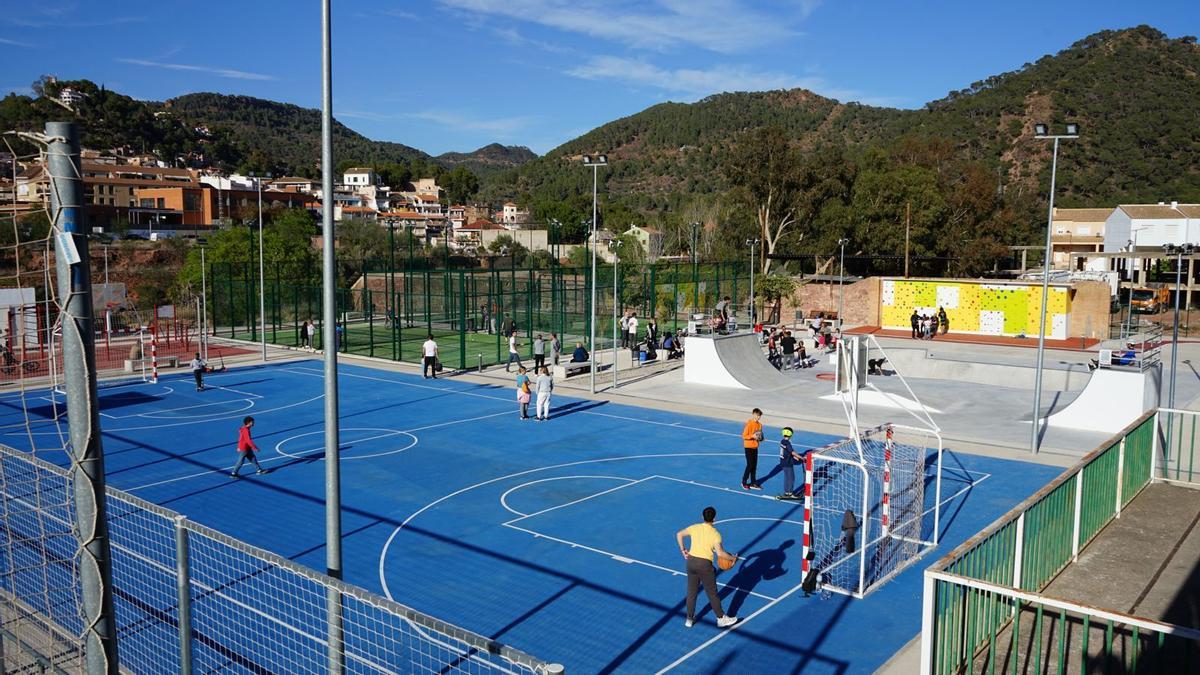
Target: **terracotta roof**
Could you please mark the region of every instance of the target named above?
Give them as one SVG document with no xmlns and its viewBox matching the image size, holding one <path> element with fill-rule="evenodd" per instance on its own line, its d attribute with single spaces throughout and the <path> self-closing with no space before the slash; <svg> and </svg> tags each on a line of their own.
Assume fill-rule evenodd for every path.
<svg viewBox="0 0 1200 675">
<path fill-rule="evenodd" d="M 1056 208 L 1054 215 L 1055 220 L 1060 220 L 1080 222 L 1104 222 L 1108 217 L 1116 209 L 1112 208 Z"/>
<path fill-rule="evenodd" d="M 353 206 L 347 206 L 342 208 L 343 212 L 364 213 L 377 213 L 376 210 L 369 207 Z"/>
<path fill-rule="evenodd" d="M 511 202 L 506 202 L 502 205 L 505 206 L 513 206 L 513 207 L 517 206 L 516 204 L 510 201 Z"/>
<path fill-rule="evenodd" d="M 346 170 L 343 174 L 360 173 L 368 173 L 373 171 L 372 169 L 364 167 L 355 167 Z"/>
<path fill-rule="evenodd" d="M 1192 204 L 1180 204 L 1174 208 L 1168 204 L 1158 205 L 1132 204 L 1128 205 L 1122 205 L 1118 207 L 1132 218 L 1143 219 L 1176 219 L 1186 217 L 1200 217 L 1200 205 Z"/>
<path fill-rule="evenodd" d="M 271 184 L 303 183 L 312 183 L 319 182 L 314 179 L 310 179 L 301 177 L 285 176 L 270 181 Z"/>
<path fill-rule="evenodd" d="M 417 194 L 416 198 L 423 201 L 438 201 L 439 199 L 438 195 L 424 194 Z"/>
<path fill-rule="evenodd" d="M 501 230 L 506 229 L 501 226 L 485 219 L 478 219 L 474 221 L 463 225 L 458 229 L 477 230 Z"/>
</svg>

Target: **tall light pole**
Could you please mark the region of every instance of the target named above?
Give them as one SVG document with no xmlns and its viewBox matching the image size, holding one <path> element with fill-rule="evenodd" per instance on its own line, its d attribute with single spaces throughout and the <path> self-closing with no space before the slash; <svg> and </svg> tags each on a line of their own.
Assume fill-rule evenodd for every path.
<svg viewBox="0 0 1200 675">
<path fill-rule="evenodd" d="M 1175 255 L 1177 259 L 1174 312 L 1174 321 L 1172 337 L 1172 360 L 1168 404 L 1169 408 L 1175 408 L 1175 399 L 1179 327 L 1179 323 L 1181 288 L 1182 260 L 1185 255 L 1190 256 L 1196 251 L 1197 246 L 1190 243 L 1185 243 L 1180 245 L 1170 244 L 1163 245 L 1164 252 L 1169 255 Z M 1189 287 L 1191 282 L 1189 278 Z"/>
<path fill-rule="evenodd" d="M 1068 123 L 1066 127 L 1066 133 L 1058 135 L 1050 134 L 1048 124 L 1035 124 L 1035 138 L 1053 140 L 1052 171 L 1049 196 L 1048 217 L 1045 241 L 1044 264 L 1035 377 L 1035 383 L 1031 437 L 1031 453 L 1037 453 L 1039 449 L 1042 418 L 1040 409 L 1044 358 L 1049 277 L 1051 268 L 1051 257 L 1055 185 L 1058 148 L 1060 139 L 1078 139 L 1078 124 Z"/>
<path fill-rule="evenodd" d="M 265 283 L 264 250 L 264 229 L 262 203 L 262 176 L 255 176 L 257 195 L 258 219 L 259 278 L 260 314 L 259 321 L 261 328 L 260 336 L 261 340 L 261 351 L 262 359 L 265 363 L 267 357 L 266 321 L 265 308 Z M 269 173 L 266 177 L 270 177 Z"/>
<path fill-rule="evenodd" d="M 597 267 L 596 248 L 598 243 L 597 238 L 597 207 L 598 169 L 609 164 L 605 154 L 595 155 L 582 155 L 582 162 L 584 166 L 593 168 L 593 199 L 591 235 L 592 244 L 591 249 L 591 300 L 589 306 L 589 345 L 592 357 L 592 364 L 590 368 L 590 393 L 595 394 L 596 390 L 595 378 L 596 370 L 596 348 L 595 307 L 597 291 L 596 277 L 597 273 Z"/>
<path fill-rule="evenodd" d="M 842 335 L 842 327 L 844 323 L 844 276 L 845 272 L 844 263 L 844 249 L 850 240 L 846 238 L 839 238 L 838 243 L 840 250 L 839 297 L 838 328 L 838 337 L 840 342 Z"/>
<path fill-rule="evenodd" d="M 697 247 L 698 231 L 701 225 L 700 222 L 692 221 L 690 225 L 692 236 L 691 252 L 693 277 L 693 312 L 700 312 L 699 303 L 698 276 L 698 254 Z"/>
<path fill-rule="evenodd" d="M 755 252 L 756 246 L 760 243 L 760 239 L 754 238 L 745 241 L 750 247 L 750 258 L 751 262 L 750 269 L 750 290 L 749 313 L 749 319 L 752 326 L 755 322 L 755 301 L 754 276 L 756 261 Z"/>
<path fill-rule="evenodd" d="M 619 253 L 618 252 L 622 243 L 620 239 L 614 238 L 610 243 L 610 249 L 613 254 L 613 368 L 613 389 L 615 390 L 618 385 L 618 369 L 617 365 L 619 348 L 618 333 L 619 324 L 618 309 L 620 304 L 618 286 Z"/>
</svg>

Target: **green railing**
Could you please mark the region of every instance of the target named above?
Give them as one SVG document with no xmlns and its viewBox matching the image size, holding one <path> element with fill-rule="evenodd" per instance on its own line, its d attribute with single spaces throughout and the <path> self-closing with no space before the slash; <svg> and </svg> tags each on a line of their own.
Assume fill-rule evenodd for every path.
<svg viewBox="0 0 1200 675">
<path fill-rule="evenodd" d="M 926 570 L 923 618 L 922 672 L 940 675 L 964 672 L 1178 672 L 1177 667 L 1200 668 L 1200 630 L 1073 603 L 1039 594 L 1078 556 L 1080 551 L 1152 481 L 1198 482 L 1196 412 L 1149 411 L 1023 502 Z"/>
</svg>

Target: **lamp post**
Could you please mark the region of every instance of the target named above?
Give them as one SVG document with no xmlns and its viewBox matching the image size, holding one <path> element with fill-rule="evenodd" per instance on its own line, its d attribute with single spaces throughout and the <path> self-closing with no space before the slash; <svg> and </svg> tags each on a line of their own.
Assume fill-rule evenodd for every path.
<svg viewBox="0 0 1200 675">
<path fill-rule="evenodd" d="M 619 318 L 618 313 L 620 304 L 618 286 L 619 256 L 618 251 L 623 242 L 615 237 L 610 243 L 610 250 L 613 255 L 613 389 L 615 390 L 618 385 L 618 370 L 617 363 L 619 347 L 618 333 L 619 323 Z"/>
<path fill-rule="evenodd" d="M 749 314 L 749 318 L 752 328 L 755 323 L 755 303 L 754 274 L 756 262 L 755 251 L 756 246 L 760 243 L 760 239 L 756 238 L 746 240 L 746 244 L 750 246 L 750 258 L 751 262 L 750 269 L 750 291 Z"/>
<path fill-rule="evenodd" d="M 842 328 L 844 321 L 844 275 L 845 271 L 844 264 L 844 252 L 845 246 L 849 243 L 849 239 L 845 238 L 839 238 L 838 243 L 840 250 L 839 296 L 838 327 L 838 340 L 841 341 L 842 333 Z"/>
<path fill-rule="evenodd" d="M 1171 375 L 1168 402 L 1168 407 L 1173 409 L 1175 405 L 1175 398 L 1177 363 L 1180 304 L 1181 288 L 1182 260 L 1185 255 L 1190 256 L 1196 251 L 1197 246 L 1190 243 L 1185 243 L 1180 245 L 1170 244 L 1163 245 L 1164 252 L 1169 255 L 1175 255 L 1177 264 L 1175 288 L 1174 321 L 1172 336 L 1172 356 Z"/>
<path fill-rule="evenodd" d="M 1044 358 L 1049 275 L 1051 267 L 1054 200 L 1058 148 L 1060 139 L 1078 139 L 1078 124 L 1067 123 L 1065 134 L 1050 134 L 1048 124 L 1035 124 L 1035 139 L 1053 140 L 1052 169 L 1049 197 L 1048 216 L 1044 253 L 1044 269 L 1042 289 L 1035 377 L 1035 382 L 1031 438 L 1031 453 L 1037 453 L 1040 445 L 1039 438 L 1042 419 L 1040 408 Z"/>
<path fill-rule="evenodd" d="M 698 270 L 698 260 L 697 245 L 698 231 L 701 225 L 700 222 L 692 221 L 690 225 L 692 236 L 691 254 L 693 271 L 693 312 L 699 311 Z"/>
<path fill-rule="evenodd" d="M 590 393 L 595 394 L 596 389 L 595 378 L 596 333 L 595 328 L 595 306 L 597 290 L 596 279 L 597 270 L 596 247 L 598 243 L 597 238 L 597 207 L 598 169 L 609 164 L 605 154 L 595 155 L 582 155 L 582 162 L 584 166 L 593 168 L 593 196 L 591 230 L 592 243 L 591 248 L 591 300 L 589 306 L 589 345 L 592 355 L 592 365 L 590 369 Z"/>
<path fill-rule="evenodd" d="M 263 362 L 267 361 L 267 349 L 265 303 L 264 242 L 264 229 L 262 205 L 262 184 L 263 176 L 254 176 L 256 184 L 257 194 L 258 220 L 259 277 L 260 315 L 259 320 L 261 328 L 260 338 L 261 342 L 261 353 Z M 269 174 L 265 177 L 270 178 Z"/>
<path fill-rule="evenodd" d="M 1124 338 L 1130 333 L 1132 325 L 1132 291 L 1136 284 L 1133 267 L 1136 261 L 1141 268 L 1141 262 L 1136 256 L 1138 235 L 1141 231 L 1149 228 L 1149 226 L 1131 228 L 1132 239 L 1127 242 L 1128 251 L 1132 254 L 1129 260 L 1128 270 L 1130 279 L 1129 300 L 1126 304 L 1126 317 L 1124 323 L 1124 331 L 1121 337 Z M 1118 291 L 1118 302 L 1120 300 Z"/>
</svg>

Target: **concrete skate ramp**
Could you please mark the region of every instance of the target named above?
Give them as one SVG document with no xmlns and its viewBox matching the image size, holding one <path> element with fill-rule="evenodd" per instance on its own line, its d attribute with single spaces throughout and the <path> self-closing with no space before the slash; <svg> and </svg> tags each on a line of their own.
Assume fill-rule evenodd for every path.
<svg viewBox="0 0 1200 675">
<path fill-rule="evenodd" d="M 1081 393 L 1063 409 L 1046 417 L 1047 426 L 1115 433 L 1122 430 L 1146 411 L 1158 405 L 1158 393 L 1160 389 L 1161 368 L 1157 366 L 1144 372 L 1102 368 L 1095 371 Z"/>
<path fill-rule="evenodd" d="M 802 382 L 777 370 L 768 361 L 755 333 L 745 333 L 725 336 L 691 335 L 685 339 L 684 382 L 689 383 L 752 390 L 772 390 L 796 385 Z"/>
<path fill-rule="evenodd" d="M 1028 359 L 987 359 L 962 357 L 934 356 L 925 348 L 900 348 L 887 349 L 890 365 L 906 377 L 949 380 L 1007 387 L 1032 389 L 1035 383 L 1036 373 L 1032 352 Z M 1043 374 L 1043 386 L 1054 391 L 1080 391 L 1088 384 L 1090 374 L 1086 363 L 1063 363 L 1056 359 L 1047 357 Z"/>
</svg>

